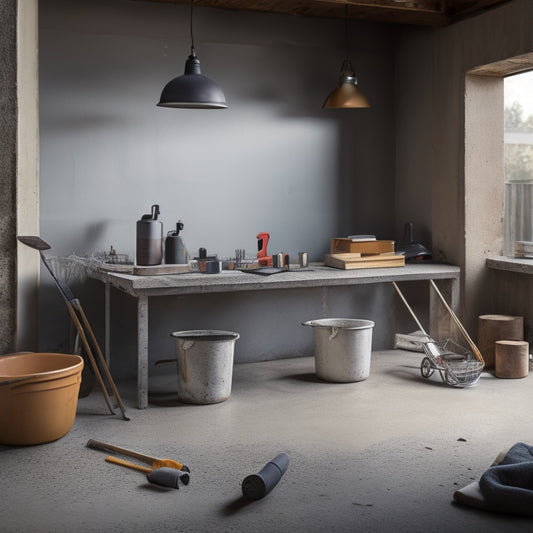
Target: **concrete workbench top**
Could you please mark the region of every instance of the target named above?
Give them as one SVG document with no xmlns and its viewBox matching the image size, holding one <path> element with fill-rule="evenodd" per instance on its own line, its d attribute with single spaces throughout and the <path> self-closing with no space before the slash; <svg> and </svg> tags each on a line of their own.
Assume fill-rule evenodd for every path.
<svg viewBox="0 0 533 533">
<path fill-rule="evenodd" d="M 157 295 L 174 295 L 259 290 L 365 284 L 392 281 L 410 281 L 428 279 L 459 279 L 460 268 L 452 265 L 424 262 L 413 264 L 407 264 L 403 267 L 375 268 L 344 270 L 327 267 L 322 264 L 312 264 L 309 268 L 303 269 L 296 267 L 286 271 L 270 275 L 264 275 L 238 271 L 223 271 L 218 274 L 206 274 L 194 272 L 182 274 L 150 276 L 137 276 L 100 270 L 88 266 L 88 275 L 105 283 L 109 283 L 113 286 L 133 296 L 137 296 L 141 293 L 146 296 Z"/>
</svg>

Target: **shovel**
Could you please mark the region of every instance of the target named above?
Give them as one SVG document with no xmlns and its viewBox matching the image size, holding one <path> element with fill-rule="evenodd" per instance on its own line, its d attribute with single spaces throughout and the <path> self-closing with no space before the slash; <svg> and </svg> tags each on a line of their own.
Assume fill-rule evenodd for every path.
<svg viewBox="0 0 533 533">
<path fill-rule="evenodd" d="M 157 485 L 179 489 L 179 482 L 188 485 L 190 480 L 190 473 L 184 469 L 181 470 L 173 467 L 166 466 L 166 462 L 172 460 L 160 460 L 153 463 L 152 468 L 142 466 L 111 456 L 107 456 L 106 461 L 146 473 L 149 482 Z"/>
<path fill-rule="evenodd" d="M 89 343 L 90 340 L 97 354 L 98 358 L 113 394 L 120 408 L 124 420 L 130 420 L 126 415 L 124 406 L 92 329 L 80 303 L 67 285 L 55 276 L 44 255 L 42 250 L 47 250 L 52 247 L 38 236 L 18 236 L 18 240 L 29 247 L 39 251 L 41 259 L 52 278 L 63 298 L 67 307 L 71 319 L 74 323 L 97 379 L 103 392 L 106 402 L 111 414 L 115 414 L 110 401 L 110 397 Z"/>
<path fill-rule="evenodd" d="M 126 456 L 135 458 L 143 462 L 152 466 L 152 469 L 163 467 L 169 467 L 186 472 L 190 472 L 188 467 L 172 459 L 163 459 L 147 455 L 136 451 L 123 448 L 107 443 L 99 441 L 90 438 L 86 445 L 86 447 L 108 452 L 115 452 Z M 133 463 L 124 464 L 122 460 L 109 456 L 106 460 L 120 464 L 124 466 L 129 466 Z M 138 467 L 137 469 L 144 468 L 142 467 Z"/>
</svg>

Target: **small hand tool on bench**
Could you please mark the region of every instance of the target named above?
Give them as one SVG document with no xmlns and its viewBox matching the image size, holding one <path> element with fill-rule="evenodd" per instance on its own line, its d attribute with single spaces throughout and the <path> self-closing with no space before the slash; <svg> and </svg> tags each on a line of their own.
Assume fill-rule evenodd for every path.
<svg viewBox="0 0 533 533">
<path fill-rule="evenodd" d="M 264 266 L 273 266 L 272 257 L 273 256 L 269 256 L 267 252 L 267 248 L 270 236 L 268 232 L 261 232 L 255 237 L 259 240 L 257 241 L 258 247 L 257 258 L 259 265 Z"/>
<path fill-rule="evenodd" d="M 190 473 L 190 469 L 186 466 L 172 459 L 163 459 L 151 456 L 110 444 L 91 439 L 87 442 L 86 447 L 103 451 L 119 453 L 126 456 L 135 458 L 147 464 L 151 465 L 153 469 L 164 467 L 168 467 L 185 472 Z"/>
</svg>

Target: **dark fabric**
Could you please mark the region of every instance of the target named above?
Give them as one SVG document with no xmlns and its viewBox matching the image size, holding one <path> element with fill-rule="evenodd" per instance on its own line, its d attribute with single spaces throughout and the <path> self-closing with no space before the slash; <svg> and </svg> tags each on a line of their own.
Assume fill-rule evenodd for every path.
<svg viewBox="0 0 533 533">
<path fill-rule="evenodd" d="M 482 476 L 479 482 L 480 489 L 488 508 L 495 511 L 529 516 L 533 516 L 533 446 L 522 443 L 517 443 L 506 454 L 500 464 L 490 467 Z"/>
</svg>

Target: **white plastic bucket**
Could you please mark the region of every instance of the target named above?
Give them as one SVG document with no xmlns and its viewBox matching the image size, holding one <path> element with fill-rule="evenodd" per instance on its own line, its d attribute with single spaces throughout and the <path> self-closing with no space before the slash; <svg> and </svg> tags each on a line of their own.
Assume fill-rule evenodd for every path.
<svg viewBox="0 0 533 533">
<path fill-rule="evenodd" d="M 359 319 L 331 318 L 307 321 L 302 324 L 313 327 L 314 335 L 314 346 L 315 372 L 318 377 L 329 382 L 355 382 L 364 380 L 369 377 L 370 372 L 372 337 L 372 331 L 375 324 L 374 321 Z"/>
<path fill-rule="evenodd" d="M 213 330 L 191 330 L 175 332 L 171 334 L 176 340 L 176 351 L 178 379 L 178 397 L 181 402 L 196 404 L 208 404 L 217 403 L 227 400 L 231 393 L 234 352 L 234 343 L 239 338 L 239 334 L 234 332 Z"/>
</svg>

